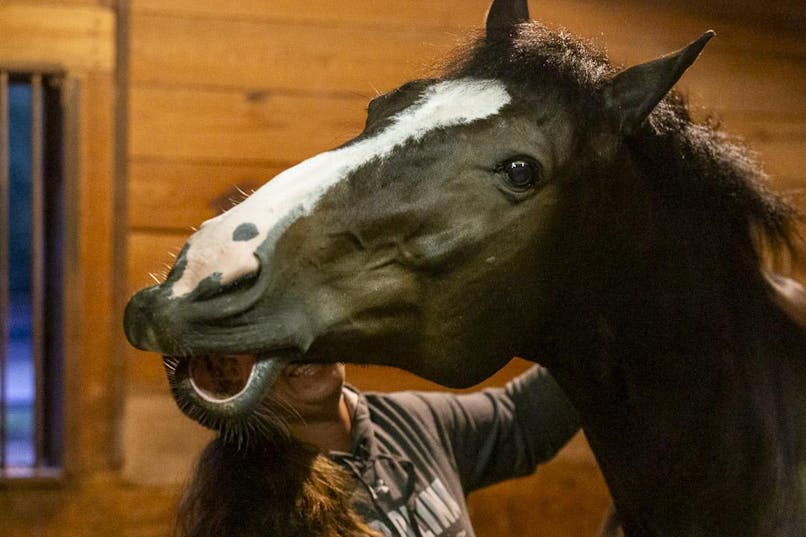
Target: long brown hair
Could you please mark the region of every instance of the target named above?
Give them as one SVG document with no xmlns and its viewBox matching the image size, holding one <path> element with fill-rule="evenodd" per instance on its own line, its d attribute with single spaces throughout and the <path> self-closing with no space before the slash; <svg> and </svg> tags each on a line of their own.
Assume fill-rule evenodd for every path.
<svg viewBox="0 0 806 537">
<path fill-rule="evenodd" d="M 220 437 L 213 440 L 200 455 L 193 476 L 185 488 L 178 510 L 174 537 L 337 537 L 379 537 L 377 533 L 368 528 L 353 510 L 350 501 L 355 484 L 347 472 L 313 447 L 290 438 L 250 443 L 245 446 L 225 441 Z"/>
</svg>

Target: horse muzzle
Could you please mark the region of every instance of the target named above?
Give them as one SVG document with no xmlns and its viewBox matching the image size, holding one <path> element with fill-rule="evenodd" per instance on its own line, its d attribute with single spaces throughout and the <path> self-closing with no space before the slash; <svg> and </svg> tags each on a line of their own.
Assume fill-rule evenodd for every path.
<svg viewBox="0 0 806 537">
<path fill-rule="evenodd" d="M 138 349 L 162 354 L 172 394 L 182 412 L 203 425 L 223 432 L 257 428 L 243 425 L 251 422 L 283 368 L 291 362 L 299 359 L 313 340 L 311 326 L 301 302 L 267 297 L 268 285 L 258 276 L 232 285 L 223 286 L 216 292 L 193 293 L 182 297 L 172 295 L 169 282 L 142 290 L 131 298 L 125 310 L 124 327 L 128 341 Z"/>
</svg>

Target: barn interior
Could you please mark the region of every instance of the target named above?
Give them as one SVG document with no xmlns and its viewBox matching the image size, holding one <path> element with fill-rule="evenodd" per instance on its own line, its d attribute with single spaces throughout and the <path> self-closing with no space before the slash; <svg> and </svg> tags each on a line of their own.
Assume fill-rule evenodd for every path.
<svg viewBox="0 0 806 537">
<path fill-rule="evenodd" d="M 9 188 L 9 173 L 1 183 L 0 228 L 12 230 L 0 243 L 0 321 L 0 432 L 0 536 L 101 536 L 146 537 L 170 535 L 180 490 L 211 433 L 180 414 L 171 397 L 159 357 L 130 348 L 121 330 L 123 309 L 130 294 L 158 279 L 193 229 L 289 166 L 350 139 L 362 130 L 368 100 L 409 80 L 438 71 L 439 62 L 481 28 L 488 0 L 234 0 L 6 0 L 0 4 L 0 86 L 1 122 L 10 124 L 0 141 L 6 147 L 24 132 L 31 146 L 23 151 L 23 174 L 34 183 L 31 196 Z M 710 114 L 755 152 L 776 190 L 790 194 L 803 211 L 806 206 L 806 3 L 787 0 L 754 1 L 557 0 L 530 3 L 531 16 L 554 28 L 566 28 L 605 49 L 616 64 L 633 65 L 677 49 L 710 28 L 718 34 L 680 83 L 699 118 Z M 607 488 L 581 432 L 560 454 L 532 475 L 472 493 L 468 502 L 478 536 L 594 536 L 610 503 Z M 348 367 L 348 379 L 361 389 L 444 389 L 406 372 L 377 367 Z M 483 386 L 501 385 L 531 364 L 516 358 Z M 794 266 L 792 271 L 805 282 L 806 266 Z"/>
</svg>

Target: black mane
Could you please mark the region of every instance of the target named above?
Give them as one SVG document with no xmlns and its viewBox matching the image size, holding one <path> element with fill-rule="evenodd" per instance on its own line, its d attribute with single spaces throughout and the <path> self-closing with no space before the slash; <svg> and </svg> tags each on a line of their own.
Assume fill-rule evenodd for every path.
<svg viewBox="0 0 806 537">
<path fill-rule="evenodd" d="M 587 42 L 565 31 L 555 31 L 537 22 L 520 23 L 514 33 L 493 39 L 482 36 L 475 37 L 472 43 L 458 52 L 444 68 L 447 78 L 473 77 L 478 78 L 494 78 L 527 86 L 551 86 L 560 87 L 565 95 L 580 96 L 590 96 L 603 86 L 616 70 L 609 61 L 605 53 Z"/>
</svg>

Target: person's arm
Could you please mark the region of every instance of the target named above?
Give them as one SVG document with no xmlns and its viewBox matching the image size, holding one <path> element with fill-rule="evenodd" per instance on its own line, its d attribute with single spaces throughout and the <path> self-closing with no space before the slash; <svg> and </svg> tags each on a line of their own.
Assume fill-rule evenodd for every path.
<svg viewBox="0 0 806 537">
<path fill-rule="evenodd" d="M 409 408 L 421 415 L 421 419 L 434 429 L 439 440 L 452 455 L 466 493 L 484 486 L 510 478 L 532 473 L 538 464 L 552 458 L 579 429 L 577 413 L 560 388 L 544 367 L 534 366 L 502 388 L 492 388 L 469 394 L 455 394 L 439 392 L 409 392 L 405 397 L 413 397 L 418 402 Z"/>
</svg>

